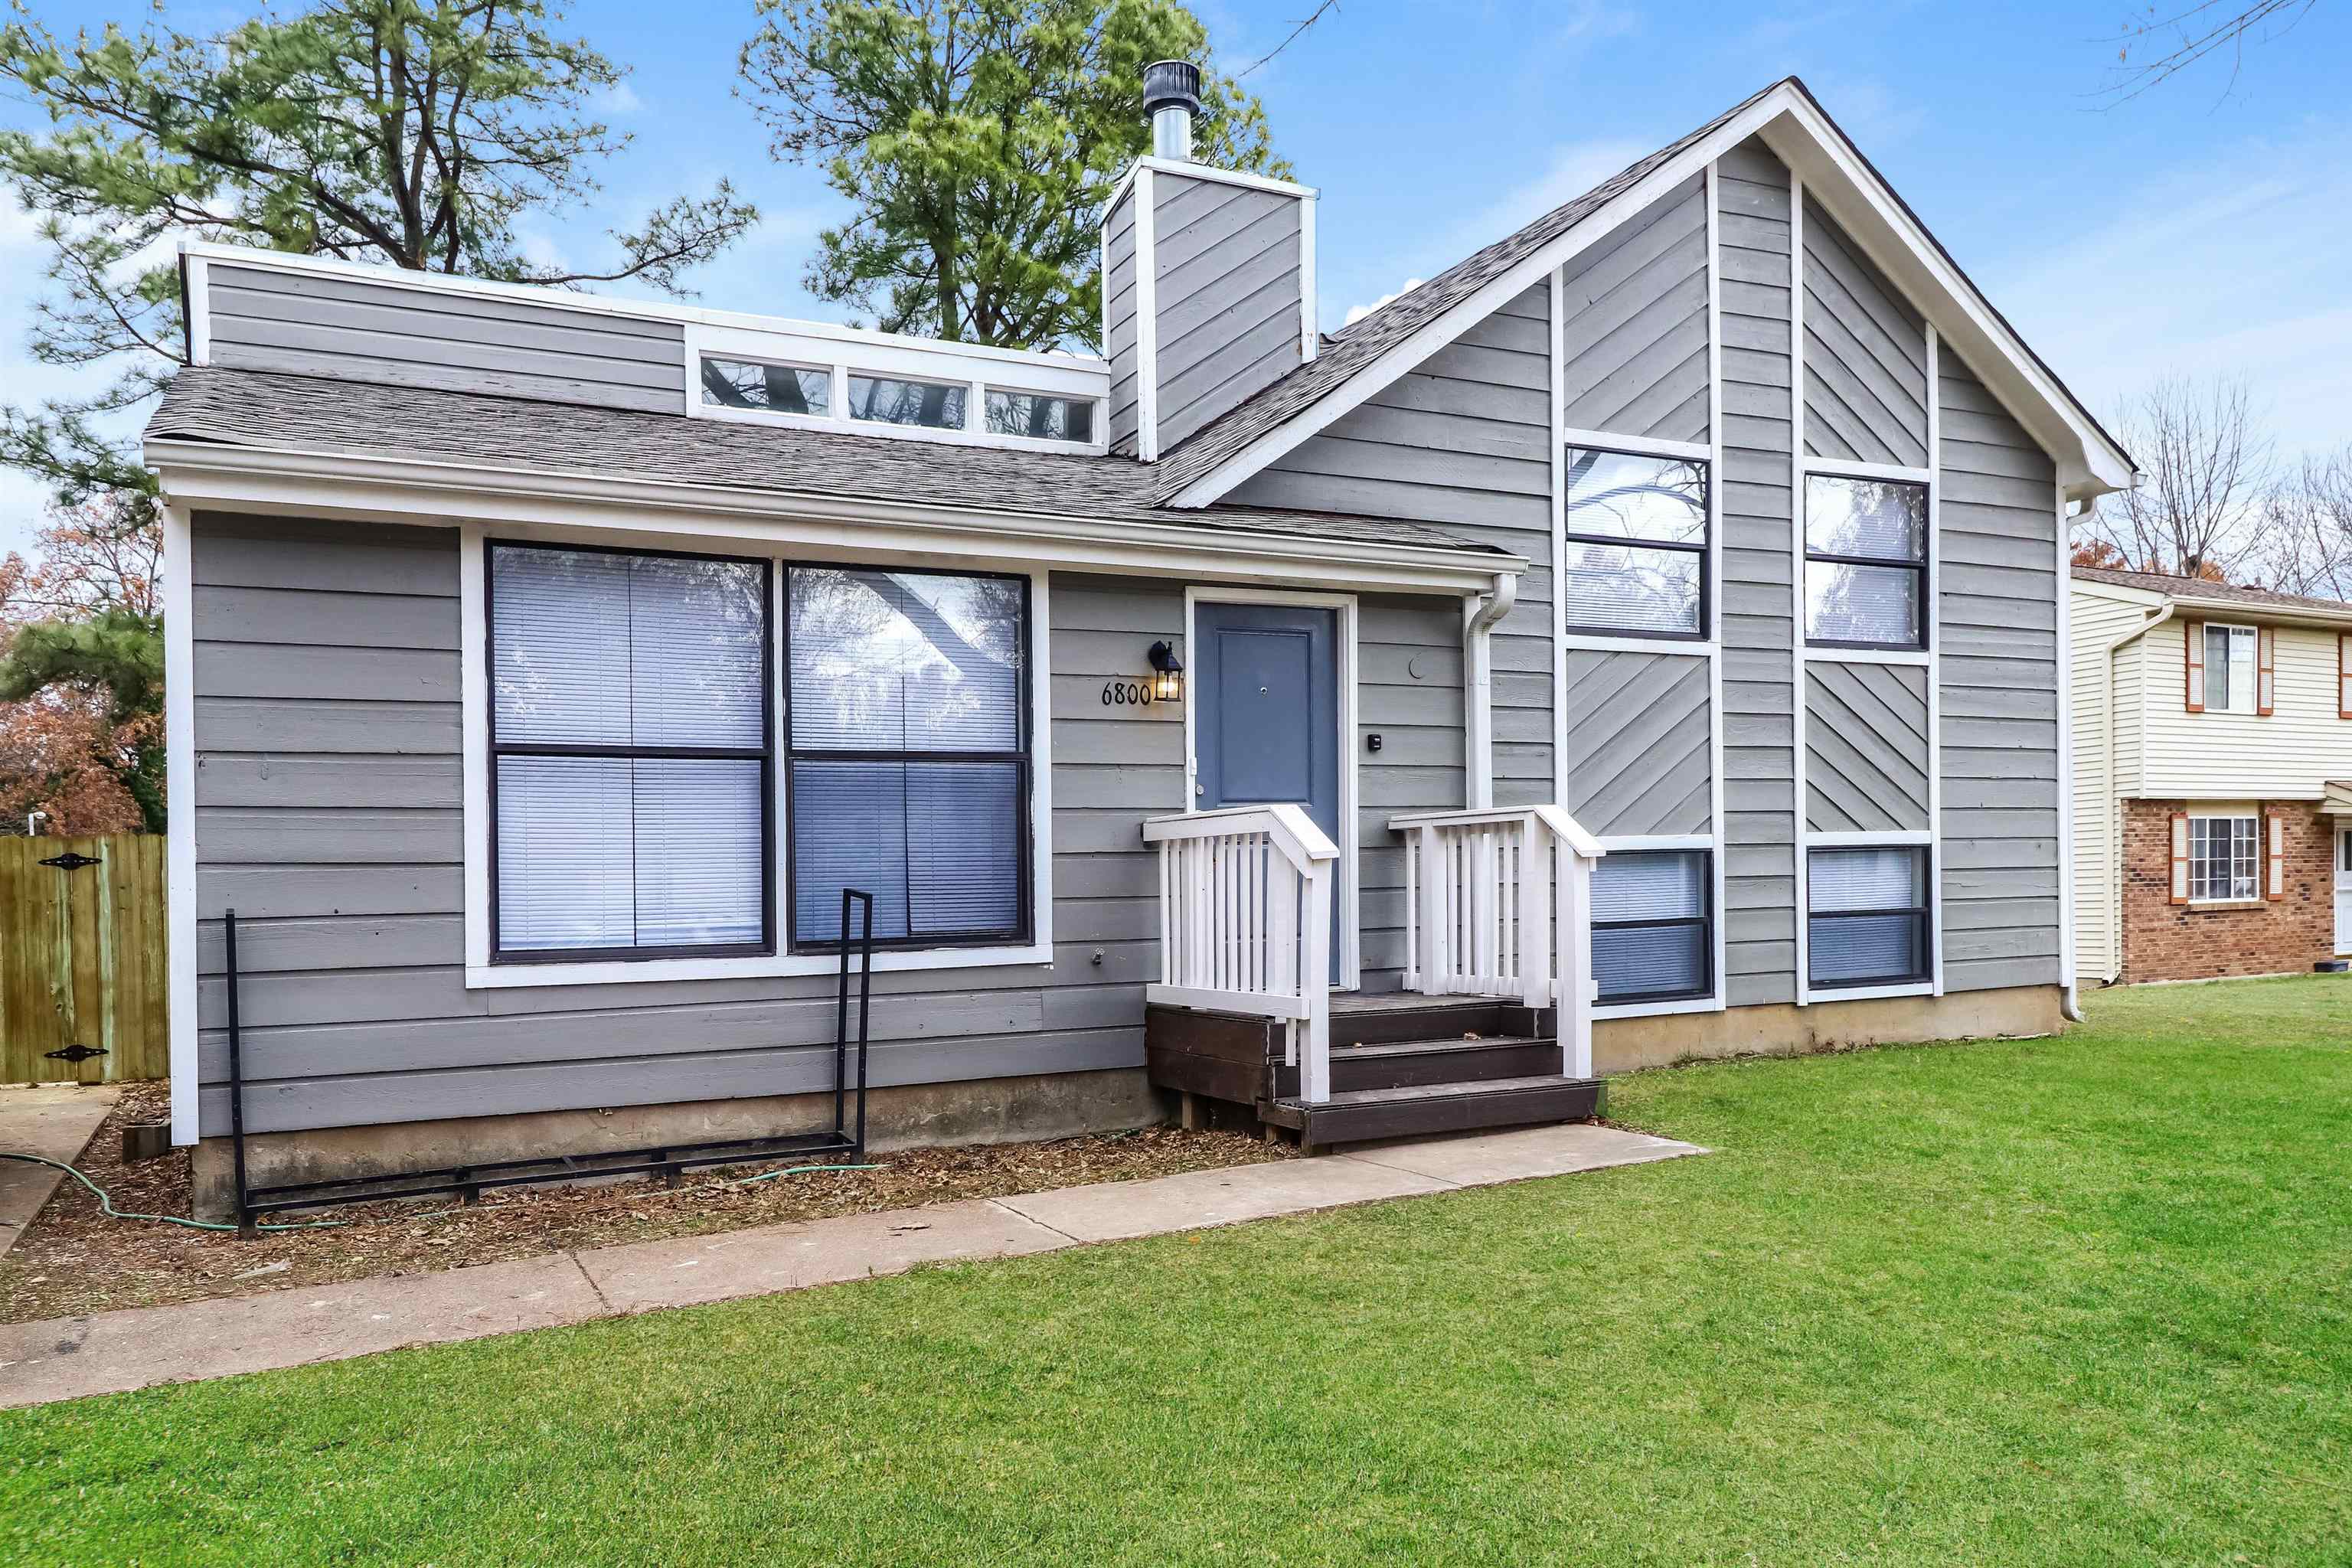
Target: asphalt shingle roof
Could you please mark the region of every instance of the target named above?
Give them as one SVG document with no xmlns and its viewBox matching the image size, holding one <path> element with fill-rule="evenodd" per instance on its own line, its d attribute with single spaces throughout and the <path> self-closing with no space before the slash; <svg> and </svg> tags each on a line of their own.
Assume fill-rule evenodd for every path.
<svg viewBox="0 0 2352 1568">
<path fill-rule="evenodd" d="M 2271 590 L 2226 584 L 2176 574 L 2075 566 L 2072 571 L 2074 578 L 2180 597 L 2292 609 L 2310 609 L 2338 613 L 2352 612 L 2352 604 L 2338 600 L 2290 595 Z"/>
<path fill-rule="evenodd" d="M 1125 521 L 1496 553 L 1491 547 L 1411 521 L 1225 505 L 1182 510 L 1160 506 L 1151 468 L 1127 458 L 1029 451 L 707 420 L 472 394 L 213 367 L 181 370 L 146 427 L 147 437 L 205 441 L 233 446 L 454 458 L 509 468 L 620 473 L 667 481 L 1001 510 L 1108 522 Z"/>
</svg>

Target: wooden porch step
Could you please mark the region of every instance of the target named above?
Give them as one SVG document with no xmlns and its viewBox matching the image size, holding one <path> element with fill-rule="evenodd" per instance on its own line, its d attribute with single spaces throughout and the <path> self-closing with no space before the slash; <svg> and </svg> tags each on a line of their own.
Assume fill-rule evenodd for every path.
<svg viewBox="0 0 2352 1568">
<path fill-rule="evenodd" d="M 1438 1038 L 1334 1047 L 1329 1057 L 1334 1090 L 1379 1089 L 1447 1084 L 1465 1084 L 1539 1076 L 1558 1069 L 1562 1058 L 1557 1041 L 1528 1036 L 1504 1035 L 1474 1038 Z"/>
<path fill-rule="evenodd" d="M 1330 1013 L 1330 1038 L 1334 1049 L 1352 1046 L 1461 1038 L 1464 1035 L 1538 1037 L 1549 1034 L 1550 1010 L 1532 1010 L 1518 1003 L 1479 997 L 1434 997 L 1392 994 L 1374 996 L 1333 996 Z"/>
<path fill-rule="evenodd" d="M 1547 1074 L 1470 1083 L 1435 1084 L 1337 1091 L 1326 1101 L 1312 1104 L 1292 1098 L 1260 1104 L 1261 1120 L 1298 1130 L 1303 1143 L 1311 1146 L 1574 1120 L 1600 1116 L 1605 1110 L 1605 1083 Z"/>
</svg>

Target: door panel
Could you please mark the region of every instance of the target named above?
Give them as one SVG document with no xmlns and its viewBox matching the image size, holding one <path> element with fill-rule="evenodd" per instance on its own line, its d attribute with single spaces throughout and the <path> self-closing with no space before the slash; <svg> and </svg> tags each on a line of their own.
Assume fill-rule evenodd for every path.
<svg viewBox="0 0 2352 1568">
<path fill-rule="evenodd" d="M 1344 842 L 1340 831 L 1337 610 L 1318 607 L 1200 602 L 1194 607 L 1192 665 L 1196 759 L 1195 804 L 1198 808 L 1281 803 L 1298 804 L 1336 844 Z M 1332 954 L 1335 980 L 1339 967 L 1339 898 L 1335 885 Z"/>
</svg>

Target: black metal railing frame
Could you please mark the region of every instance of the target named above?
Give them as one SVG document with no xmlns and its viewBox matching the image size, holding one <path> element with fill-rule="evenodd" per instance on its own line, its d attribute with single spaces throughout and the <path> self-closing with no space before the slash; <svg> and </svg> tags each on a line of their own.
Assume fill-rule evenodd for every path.
<svg viewBox="0 0 2352 1568">
<path fill-rule="evenodd" d="M 236 912 L 227 909 L 224 918 L 225 1005 L 233 1170 L 239 1231 L 250 1236 L 263 1215 L 355 1203 L 390 1201 L 456 1194 L 470 1204 L 486 1189 L 634 1174 L 659 1174 L 672 1184 L 688 1169 L 795 1158 L 831 1159 L 846 1165 L 865 1160 L 867 1122 L 874 897 L 864 889 L 844 889 L 837 975 L 832 1126 L 817 1131 L 447 1166 L 371 1177 L 253 1185 L 248 1173 Z M 852 958 L 856 959 L 855 1081 L 850 1081 Z M 850 940 L 852 910 L 862 916 L 856 942 Z"/>
</svg>

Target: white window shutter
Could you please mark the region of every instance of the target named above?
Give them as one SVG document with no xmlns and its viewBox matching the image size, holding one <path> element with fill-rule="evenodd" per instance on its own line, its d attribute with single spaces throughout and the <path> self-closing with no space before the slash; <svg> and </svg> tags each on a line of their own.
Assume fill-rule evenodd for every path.
<svg viewBox="0 0 2352 1568">
<path fill-rule="evenodd" d="M 2270 901 L 2283 901 L 2285 898 L 2285 817 L 2283 814 L 2270 813 L 2263 817 L 2263 894 Z"/>
<path fill-rule="evenodd" d="M 2185 708 L 2189 712 L 2204 712 L 2206 695 L 2206 675 L 2204 657 L 2204 624 L 2199 621 L 2184 622 L 2185 677 Z"/>
<path fill-rule="evenodd" d="M 2256 708 L 2258 716 L 2272 716 L 2274 710 L 2275 668 L 2275 628 L 2265 626 L 2257 630 L 2257 678 Z"/>
<path fill-rule="evenodd" d="M 2189 820 L 2186 813 L 2173 813 L 2169 820 L 2169 837 L 2170 858 L 2169 888 L 2170 902 L 2177 905 L 2189 902 Z"/>
</svg>

